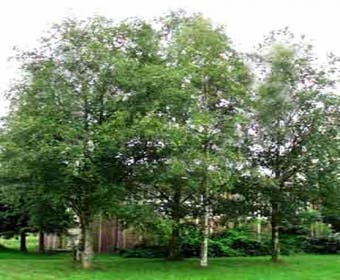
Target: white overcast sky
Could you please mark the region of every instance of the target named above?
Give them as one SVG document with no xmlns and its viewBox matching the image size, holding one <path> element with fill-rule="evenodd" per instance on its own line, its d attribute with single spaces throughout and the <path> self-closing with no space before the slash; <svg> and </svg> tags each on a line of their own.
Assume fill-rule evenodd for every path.
<svg viewBox="0 0 340 280">
<path fill-rule="evenodd" d="M 200 12 L 209 17 L 215 22 L 227 25 L 227 33 L 236 46 L 243 51 L 250 50 L 255 44 L 260 42 L 269 31 L 287 26 L 297 34 L 305 34 L 313 43 L 319 56 L 323 56 L 330 51 L 340 55 L 340 0 L 334 0 L 204 0 L 107 0 L 0 0 L 0 36 L 1 40 L 0 47 L 0 117 L 6 113 L 6 102 L 2 95 L 8 89 L 10 80 L 16 77 L 15 65 L 7 60 L 13 53 L 11 47 L 16 46 L 25 49 L 33 47 L 43 31 L 47 29 L 49 24 L 60 21 L 64 17 L 69 16 L 86 17 L 94 15 L 101 15 L 119 20 L 129 17 L 137 16 L 149 19 L 163 14 L 170 10 L 182 8 L 190 12 Z"/>
</svg>

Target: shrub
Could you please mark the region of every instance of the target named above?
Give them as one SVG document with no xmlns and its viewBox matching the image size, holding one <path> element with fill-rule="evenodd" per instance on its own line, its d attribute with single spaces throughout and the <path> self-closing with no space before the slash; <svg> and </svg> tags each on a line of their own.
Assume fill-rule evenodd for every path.
<svg viewBox="0 0 340 280">
<path fill-rule="evenodd" d="M 128 249 L 120 250 L 119 254 L 123 257 L 128 258 L 165 258 L 167 255 L 167 248 L 163 246 L 140 246 L 130 249 Z"/>
<path fill-rule="evenodd" d="M 201 254 L 200 253 L 201 233 L 197 225 L 191 224 L 182 224 L 180 232 L 180 236 L 182 252 L 183 257 L 197 257 Z"/>
<path fill-rule="evenodd" d="M 256 240 L 249 239 L 245 239 L 241 240 L 235 240 L 232 245 L 233 249 L 238 251 L 243 256 L 258 256 L 269 255 L 270 253 L 270 247 L 268 242 L 260 242 Z"/>
<path fill-rule="evenodd" d="M 332 234 L 327 237 L 313 238 L 311 238 L 307 239 L 307 242 L 305 247 L 305 251 L 309 253 L 326 254 L 340 254 L 340 233 L 335 233 L 337 234 Z"/>
<path fill-rule="evenodd" d="M 281 234 L 280 239 L 281 250 L 281 254 L 285 255 L 289 255 L 299 253 L 303 253 L 306 246 L 306 236 L 302 235 L 290 234 Z"/>
<path fill-rule="evenodd" d="M 211 257 L 225 257 L 248 256 L 254 256 L 267 255 L 270 253 L 270 249 L 269 242 L 260 242 L 255 239 L 253 233 L 244 229 L 241 228 L 237 229 L 233 229 L 216 234 L 211 237 L 209 241 L 208 254 Z M 199 256 L 200 252 L 200 235 L 196 234 L 194 238 L 183 240 L 186 241 L 182 246 L 184 258 L 185 257 Z"/>
<path fill-rule="evenodd" d="M 261 242 L 257 240 L 253 232 L 243 228 L 238 228 L 225 231 L 211 236 L 209 240 L 208 255 L 211 257 L 226 257 L 249 256 L 259 256 L 270 255 L 271 248 L 270 243 L 270 239 L 268 235 L 264 235 Z M 288 255 L 305 252 L 310 253 L 333 254 L 340 253 L 340 233 L 331 235 L 327 237 L 317 238 L 306 238 L 303 232 L 291 231 L 283 231 L 280 236 L 281 246 L 281 254 Z M 200 255 L 201 235 L 199 231 L 195 225 L 185 225 L 181 230 L 181 244 L 183 257 L 197 257 Z M 121 251 L 120 253 L 123 257 L 136 258 L 165 258 L 168 253 L 167 246 L 139 246 L 135 248 Z"/>
</svg>

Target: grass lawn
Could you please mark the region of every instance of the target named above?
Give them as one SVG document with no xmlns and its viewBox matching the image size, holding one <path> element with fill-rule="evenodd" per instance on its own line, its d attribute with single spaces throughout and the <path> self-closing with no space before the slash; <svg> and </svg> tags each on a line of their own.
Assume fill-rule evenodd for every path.
<svg viewBox="0 0 340 280">
<path fill-rule="evenodd" d="M 50 280 L 54 279 L 63 280 L 102 280 L 106 279 L 115 280 L 173 280 L 177 279 L 182 280 L 205 280 L 212 279 L 251 280 L 340 280 L 340 256 L 321 255 L 307 255 L 284 257 L 282 262 L 278 264 L 273 264 L 269 262 L 267 257 L 237 258 L 218 258 L 210 260 L 210 267 L 203 269 L 199 267 L 197 259 L 190 259 L 180 262 L 169 262 L 158 259 L 126 259 L 105 255 L 97 256 L 95 262 L 95 268 L 91 270 L 87 271 L 82 270 L 77 264 L 73 263 L 69 254 L 39 255 L 30 253 L 24 254 L 15 251 L 5 250 L 0 253 L 0 280 Z"/>
<path fill-rule="evenodd" d="M 18 237 L 14 237 L 9 239 L 7 239 L 0 237 L 0 247 L 1 245 L 7 248 L 14 249 L 18 249 L 20 246 L 20 242 Z M 30 234 L 26 237 L 26 241 L 27 249 L 30 251 L 36 251 L 38 248 L 38 238 L 36 234 Z"/>
</svg>

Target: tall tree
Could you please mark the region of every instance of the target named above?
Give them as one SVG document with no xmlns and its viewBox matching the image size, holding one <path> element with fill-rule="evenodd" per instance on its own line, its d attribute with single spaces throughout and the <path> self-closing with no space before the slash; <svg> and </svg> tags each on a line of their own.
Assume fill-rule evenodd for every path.
<svg viewBox="0 0 340 280">
<path fill-rule="evenodd" d="M 77 216 L 81 227 L 81 236 L 80 252 L 83 268 L 91 267 L 93 255 L 91 226 L 96 216 L 103 212 L 109 211 L 124 198 L 123 184 L 125 161 L 119 156 L 127 143 L 124 130 L 128 123 L 134 121 L 135 110 L 131 110 L 127 101 L 137 87 L 133 79 L 141 66 L 154 56 L 153 44 L 157 42 L 148 24 L 138 20 L 117 24 L 102 18 L 95 18 L 85 21 L 68 19 L 53 28 L 50 34 L 42 40 L 41 48 L 20 55 L 25 73 L 23 82 L 12 90 L 12 112 L 8 119 L 4 132 L 13 141 L 7 147 L 6 153 L 16 151 L 16 156 L 10 159 L 10 163 L 21 162 L 23 172 L 18 171 L 18 175 L 46 189 L 72 209 Z"/>
<path fill-rule="evenodd" d="M 257 56 L 258 74 L 263 78 L 259 81 L 254 98 L 254 110 L 251 116 L 253 120 L 247 131 L 248 135 L 249 153 L 253 166 L 258 173 L 257 190 L 264 204 L 270 206 L 270 219 L 272 231 L 272 260 L 277 262 L 280 250 L 279 241 L 279 231 L 283 221 L 301 209 L 308 206 L 308 201 L 311 201 L 314 188 L 312 184 L 308 184 L 311 174 L 317 173 L 320 167 L 314 163 L 320 159 L 320 151 L 325 149 L 338 138 L 337 121 L 328 121 L 335 118 L 339 113 L 339 97 L 331 93 L 334 81 L 327 69 L 318 69 L 317 64 L 313 56 L 311 46 L 302 41 L 295 43 L 293 35 L 287 30 L 272 33 L 260 50 Z M 322 155 L 329 160 L 339 156 L 329 153 Z"/>
<path fill-rule="evenodd" d="M 201 266 L 207 266 L 208 240 L 209 230 L 209 220 L 214 196 L 220 192 L 229 188 L 228 181 L 231 172 L 226 167 L 234 160 L 237 129 L 237 124 L 240 120 L 239 108 L 243 105 L 241 100 L 246 98 L 250 78 L 248 70 L 237 53 L 232 48 L 223 26 L 216 26 L 209 20 L 197 14 L 191 17 L 184 17 L 180 14 L 173 14 L 164 20 L 165 24 L 166 40 L 169 46 L 167 53 L 168 65 L 182 75 L 180 87 L 184 94 L 193 100 L 183 104 L 185 114 L 172 116 L 173 122 L 184 130 L 188 137 L 183 137 L 182 148 L 185 152 L 169 160 L 177 165 L 182 173 L 180 178 L 186 178 L 190 181 L 182 182 L 183 185 L 196 186 L 194 190 L 195 195 L 190 202 L 200 206 L 195 209 L 201 215 L 202 235 Z"/>
<path fill-rule="evenodd" d="M 233 50 L 223 28 L 214 26 L 211 22 L 200 15 L 187 16 L 179 11 L 157 21 L 159 39 L 161 43 L 158 48 L 159 58 L 140 69 L 139 76 L 133 76 L 138 83 L 137 93 L 143 89 L 147 94 L 141 105 L 136 106 L 140 101 L 139 97 L 144 95 L 134 95 L 130 100 L 135 108 L 146 107 L 146 113 L 140 111 L 143 115 L 140 120 L 131 126 L 132 136 L 128 152 L 132 173 L 131 179 L 135 182 L 135 191 L 140 200 L 153 206 L 159 214 L 171 221 L 172 228 L 169 243 L 169 258 L 176 259 L 180 257 L 180 243 L 179 239 L 180 225 L 184 217 L 200 215 L 204 224 L 202 231 L 205 235 L 202 248 L 202 266 L 207 266 L 207 245 L 209 226 L 210 205 L 213 201 L 213 196 L 218 193 L 218 189 L 224 189 L 230 173 L 226 167 L 227 162 L 232 161 L 232 155 L 235 149 L 233 141 L 235 138 L 238 114 L 237 110 L 241 105 L 241 100 L 246 94 L 250 79 L 248 71 L 238 54 Z"/>
<path fill-rule="evenodd" d="M 15 193 L 9 191 L 2 187 L 0 194 L 0 235 L 6 238 L 10 238 L 15 236 L 19 236 L 20 244 L 20 251 L 27 252 L 27 244 L 26 239 L 28 231 L 29 232 L 33 230 L 30 227 L 30 216 L 27 210 L 27 197 L 24 193 L 22 189 L 17 187 L 11 187 L 12 191 L 15 190 Z"/>
<path fill-rule="evenodd" d="M 198 17 L 191 22 L 185 24 L 176 37 L 176 45 L 174 49 L 177 55 L 177 62 L 179 66 L 184 68 L 187 72 L 189 82 L 186 87 L 197 100 L 196 107 L 192 111 L 189 121 L 189 131 L 195 135 L 195 144 L 193 157 L 197 164 L 196 171 L 200 182 L 198 191 L 201 202 L 201 220 L 202 230 L 201 267 L 207 266 L 208 245 L 209 227 L 212 203 L 216 194 L 227 191 L 231 187 L 228 181 L 230 177 L 230 166 L 234 160 L 235 154 L 237 127 L 240 117 L 238 110 L 242 105 L 242 98 L 246 99 L 247 89 L 250 79 L 247 69 L 237 53 L 232 49 L 223 27 L 214 27 L 212 23 L 201 17 Z"/>
</svg>

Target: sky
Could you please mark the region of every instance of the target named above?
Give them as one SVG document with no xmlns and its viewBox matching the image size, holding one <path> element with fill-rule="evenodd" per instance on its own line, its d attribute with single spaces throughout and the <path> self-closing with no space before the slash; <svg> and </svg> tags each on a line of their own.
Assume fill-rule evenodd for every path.
<svg viewBox="0 0 340 280">
<path fill-rule="evenodd" d="M 340 0 L 334 0 L 204 0 L 113 0 L 1 0 L 0 6 L 0 116 L 4 116 L 8 111 L 8 103 L 3 96 L 10 85 L 12 80 L 18 77 L 17 65 L 7 59 L 14 55 L 13 49 L 14 45 L 25 50 L 32 48 L 37 45 L 37 40 L 50 25 L 68 16 L 74 16 L 82 18 L 97 15 L 105 16 L 118 21 L 130 17 L 136 16 L 149 19 L 162 15 L 171 10 L 184 9 L 190 12 L 200 12 L 209 17 L 216 23 L 226 25 L 228 35 L 232 40 L 235 47 L 242 51 L 250 51 L 256 44 L 260 43 L 264 36 L 272 30 L 288 26 L 295 34 L 305 34 L 314 45 L 318 56 L 322 59 L 328 52 L 333 52 L 340 56 L 340 38 L 339 34 L 340 20 Z"/>
</svg>

